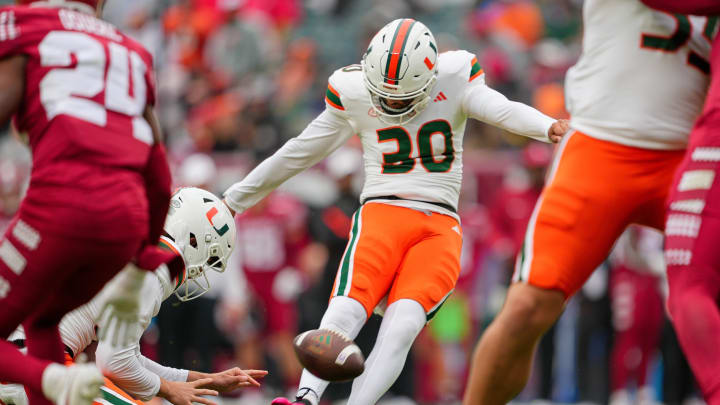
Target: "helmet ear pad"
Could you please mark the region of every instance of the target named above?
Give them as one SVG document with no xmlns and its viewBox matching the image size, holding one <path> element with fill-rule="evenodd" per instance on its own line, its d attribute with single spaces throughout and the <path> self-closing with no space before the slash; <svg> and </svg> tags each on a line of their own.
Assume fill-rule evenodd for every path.
<svg viewBox="0 0 720 405">
<path fill-rule="evenodd" d="M 388 123 L 399 124 L 405 123 L 417 115 L 428 105 L 431 91 L 437 79 L 437 47 L 432 33 L 421 23 L 411 19 L 400 19 L 391 22 L 380 30 L 373 38 L 361 62 L 364 83 L 370 95 L 370 100 L 380 119 Z M 388 100 L 412 100 L 407 109 L 388 108 Z"/>
</svg>

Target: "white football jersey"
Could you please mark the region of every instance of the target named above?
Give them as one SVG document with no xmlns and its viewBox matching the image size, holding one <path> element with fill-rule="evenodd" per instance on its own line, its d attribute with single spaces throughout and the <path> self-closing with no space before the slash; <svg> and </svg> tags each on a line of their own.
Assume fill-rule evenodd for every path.
<svg viewBox="0 0 720 405">
<path fill-rule="evenodd" d="M 429 105 L 409 122 L 401 126 L 388 124 L 379 119 L 373 108 L 363 79 L 360 65 L 352 65 L 338 70 L 330 77 L 326 101 L 328 107 L 346 118 L 362 141 L 365 173 L 365 182 L 360 201 L 374 197 L 395 196 L 405 199 L 445 204 L 457 208 L 462 176 L 462 157 L 463 137 L 468 116 L 462 106 L 465 93 L 470 86 L 484 84 L 484 76 L 475 56 L 465 51 L 453 51 L 440 54 L 438 60 L 438 74 Z"/>
<path fill-rule="evenodd" d="M 566 74 L 566 102 L 573 128 L 593 137 L 630 146 L 653 149 L 681 149 L 686 147 L 688 135 L 701 110 L 709 83 L 709 55 L 712 38 L 716 30 L 717 18 L 674 15 L 650 9 L 638 0 L 585 0 L 583 10 L 584 32 L 582 56 Z"/>
<path fill-rule="evenodd" d="M 457 217 L 456 211 L 461 186 L 463 137 L 467 119 L 472 118 L 522 135 L 549 143 L 548 131 L 555 120 L 524 104 L 511 101 L 485 84 L 483 71 L 474 55 L 465 51 L 442 52 L 437 59 L 438 74 L 428 106 L 403 125 L 394 125 L 381 121 L 373 107 L 369 92 L 365 86 L 360 65 L 352 65 L 338 70 L 330 77 L 326 97 L 326 109 L 306 127 L 300 135 L 290 140 L 274 154 L 255 168 L 241 181 L 233 185 L 224 193 L 226 203 L 239 213 L 254 205 L 287 179 L 315 164 L 342 145 L 353 135 L 358 135 L 362 141 L 365 170 L 365 184 L 360 198 L 362 202 L 378 197 L 391 197 L 401 199 L 380 199 L 379 202 L 433 211 Z M 429 70 L 433 65 L 426 61 Z"/>
</svg>

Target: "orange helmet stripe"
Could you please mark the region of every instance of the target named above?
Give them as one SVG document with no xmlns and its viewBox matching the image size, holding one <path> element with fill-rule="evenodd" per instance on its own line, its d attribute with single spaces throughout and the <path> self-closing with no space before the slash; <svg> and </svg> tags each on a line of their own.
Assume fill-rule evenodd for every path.
<svg viewBox="0 0 720 405">
<path fill-rule="evenodd" d="M 405 19 L 398 25 L 391 44 L 391 53 L 386 66 L 386 83 L 397 84 L 397 80 L 399 73 L 403 53 L 409 32 L 416 21 L 412 19 Z"/>
</svg>

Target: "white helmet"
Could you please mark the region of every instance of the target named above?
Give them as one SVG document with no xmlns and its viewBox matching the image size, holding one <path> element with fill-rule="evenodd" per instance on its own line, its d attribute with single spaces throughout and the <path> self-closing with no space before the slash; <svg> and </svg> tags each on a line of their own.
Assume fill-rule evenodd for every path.
<svg viewBox="0 0 720 405">
<path fill-rule="evenodd" d="M 209 270 L 224 272 L 229 258 L 235 244 L 236 233 L 235 222 L 233 217 L 229 210 L 220 199 L 210 192 L 197 188 L 182 188 L 175 192 L 170 201 L 170 206 L 164 227 L 165 233 L 161 239 L 167 244 L 177 250 L 184 260 L 185 266 L 185 273 L 177 282 L 175 294 L 182 301 L 189 301 L 206 293 L 210 288 L 210 283 L 205 272 Z"/>
<path fill-rule="evenodd" d="M 430 102 L 430 93 L 437 77 L 437 62 L 438 54 L 435 40 L 429 29 L 423 24 L 412 19 L 397 19 L 384 26 L 373 38 L 361 62 L 364 82 L 370 94 L 372 104 L 380 119 L 387 123 L 401 125 L 407 122 L 422 111 Z M 408 104 L 400 108 L 392 108 L 384 100 L 408 100 Z"/>
</svg>

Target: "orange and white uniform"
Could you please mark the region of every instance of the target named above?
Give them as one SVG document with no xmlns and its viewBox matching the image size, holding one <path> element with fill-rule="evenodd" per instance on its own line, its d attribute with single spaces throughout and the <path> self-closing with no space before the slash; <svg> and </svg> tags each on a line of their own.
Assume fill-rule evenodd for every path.
<svg viewBox="0 0 720 405">
<path fill-rule="evenodd" d="M 404 125 L 390 125 L 378 118 L 364 83 L 360 65 L 352 65 L 338 70 L 330 77 L 326 97 L 326 109 L 297 137 L 290 140 L 272 156 L 260 164 L 244 179 L 227 190 L 225 200 L 236 212 L 242 212 L 259 201 L 288 178 L 315 164 L 357 134 L 362 142 L 365 173 L 365 184 L 360 198 L 363 205 L 355 214 L 349 242 L 337 274 L 333 296 L 348 296 L 360 302 L 369 315 L 380 301 L 387 297 L 387 305 L 404 298 L 419 302 L 430 318 L 454 288 L 459 273 L 462 232 L 456 212 L 462 176 L 462 144 L 467 118 L 473 118 L 519 134 L 547 142 L 547 132 L 555 120 L 524 104 L 513 102 L 485 85 L 484 74 L 474 55 L 465 51 L 442 52 L 437 59 L 438 73 L 428 106 Z"/>
<path fill-rule="evenodd" d="M 564 137 L 549 172 L 546 185 L 531 218 L 522 251 L 518 256 L 514 280 L 549 289 L 557 289 L 569 296 L 579 289 L 592 272 L 607 256 L 614 242 L 629 224 L 636 223 L 662 229 L 664 225 L 665 203 L 675 170 L 682 158 L 690 130 L 702 107 L 708 84 L 710 40 L 715 33 L 717 20 L 704 17 L 672 15 L 650 9 L 637 0 L 585 0 L 583 13 L 584 25 L 583 51 L 578 62 L 566 74 L 566 102 L 574 132 Z"/>
</svg>

